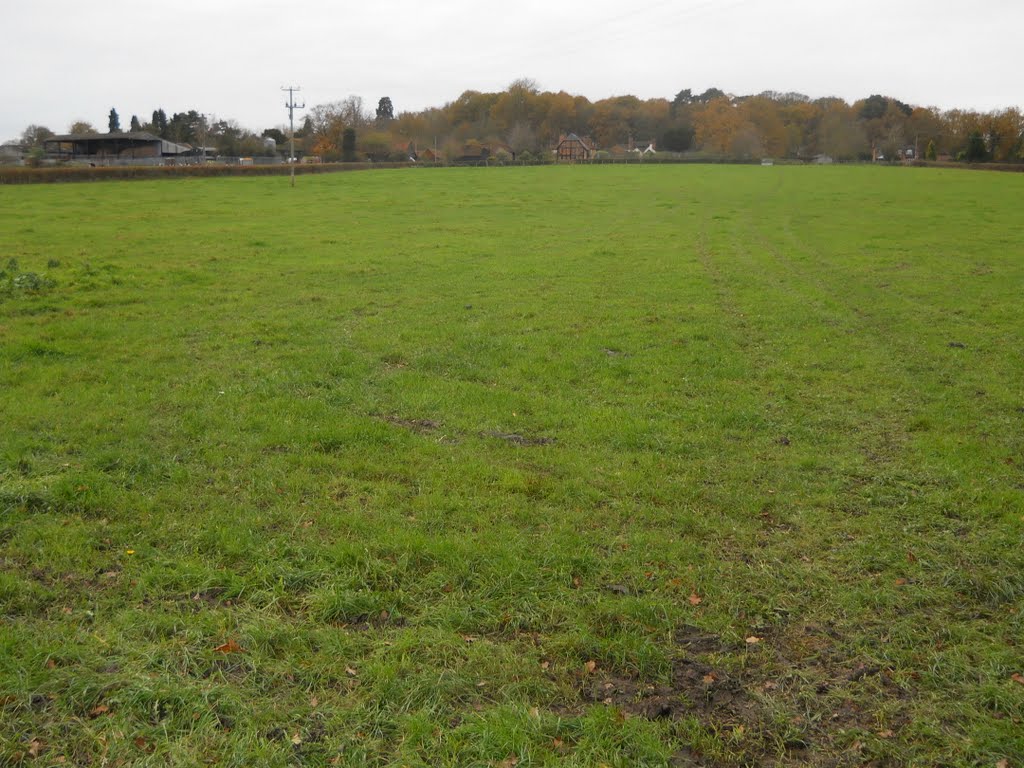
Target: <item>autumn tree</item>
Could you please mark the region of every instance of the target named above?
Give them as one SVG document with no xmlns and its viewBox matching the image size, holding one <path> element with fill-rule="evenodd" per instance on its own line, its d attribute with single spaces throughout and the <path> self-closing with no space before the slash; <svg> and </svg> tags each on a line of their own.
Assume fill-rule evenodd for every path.
<svg viewBox="0 0 1024 768">
<path fill-rule="evenodd" d="M 998 162 L 1006 162 L 1019 159 L 1024 139 L 1024 120 L 1019 110 L 1013 108 L 991 113 L 983 117 L 981 129 L 991 159 Z"/>
<path fill-rule="evenodd" d="M 44 126 L 32 124 L 26 127 L 22 133 L 20 141 L 23 146 L 27 148 L 31 148 L 41 146 L 45 140 L 55 135 L 53 131 Z"/>
<path fill-rule="evenodd" d="M 727 155 L 730 151 L 734 137 L 744 125 L 744 118 L 728 98 L 723 96 L 713 100 L 695 115 L 694 125 L 697 144 L 702 150 L 721 155 Z"/>
<path fill-rule="evenodd" d="M 512 82 L 506 91 L 498 95 L 491 108 L 490 115 L 499 131 L 507 131 L 517 124 L 535 124 L 536 113 L 538 104 L 538 91 L 535 81 L 523 78 Z"/>
<path fill-rule="evenodd" d="M 359 154 L 374 162 L 388 161 L 392 153 L 392 143 L 389 134 L 383 131 L 376 130 L 362 131 L 358 136 L 357 149 Z"/>
<path fill-rule="evenodd" d="M 69 133 L 73 134 L 88 135 L 96 135 L 99 133 L 91 123 L 79 120 L 72 123 L 69 129 Z"/>
<path fill-rule="evenodd" d="M 632 138 L 650 138 L 639 134 L 638 130 L 640 121 L 639 116 L 641 100 L 634 96 L 629 95 L 609 98 L 595 102 L 592 116 L 590 120 L 591 134 L 602 148 L 626 143 Z"/>
<path fill-rule="evenodd" d="M 780 113 L 780 105 L 773 99 L 763 96 L 757 96 L 744 101 L 738 109 L 745 120 L 741 143 L 737 145 L 738 136 L 733 140 L 734 154 L 746 159 L 767 155 L 773 157 L 786 157 L 789 141 L 789 135 Z M 735 150 L 736 146 L 742 147 L 742 154 Z"/>
<path fill-rule="evenodd" d="M 579 132 L 577 121 L 577 102 L 574 97 L 563 91 L 556 93 L 545 92 L 538 97 L 539 105 L 539 111 L 543 116 L 536 129 L 538 144 L 550 145 L 556 142 L 563 133 L 574 132 Z"/>
<path fill-rule="evenodd" d="M 850 161 L 868 158 L 870 146 L 854 109 L 841 99 L 823 99 L 818 102 L 821 109 L 821 116 L 818 123 L 815 142 L 817 151 L 840 161 Z"/>
</svg>

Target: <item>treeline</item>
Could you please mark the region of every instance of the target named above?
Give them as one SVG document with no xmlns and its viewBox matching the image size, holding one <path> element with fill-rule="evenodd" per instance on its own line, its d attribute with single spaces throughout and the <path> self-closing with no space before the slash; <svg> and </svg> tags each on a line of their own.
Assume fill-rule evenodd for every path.
<svg viewBox="0 0 1024 768">
<path fill-rule="evenodd" d="M 671 99 L 618 96 L 592 102 L 583 96 L 540 90 L 532 80 L 517 80 L 501 92 L 466 91 L 442 107 L 396 113 L 390 98 L 382 97 L 373 111 L 358 95 L 310 108 L 296 131 L 297 154 L 318 157 L 324 161 L 403 160 L 415 154 L 449 161 L 468 156 L 509 154 L 525 160 L 546 158 L 562 136 L 573 133 L 590 141 L 599 155 L 652 149 L 660 153 L 686 153 L 691 156 L 743 160 L 765 157 L 805 160 L 823 156 L 839 161 L 915 158 L 1010 163 L 1024 162 L 1024 116 L 1015 108 L 987 113 L 913 106 L 891 97 L 874 94 L 851 104 L 840 98 L 813 99 L 802 94 L 770 92 L 736 97 L 714 87 L 699 93 L 684 88 Z M 268 128 L 258 135 L 231 121 L 218 120 L 208 124 L 204 116 L 192 110 L 167 116 L 160 108 L 145 125 L 133 116 L 132 126 L 178 142 L 214 147 L 222 155 L 256 155 L 263 151 L 265 138 L 273 138 L 283 152 L 287 127 Z M 23 138 L 32 144 L 41 128 L 31 125 Z M 117 114 L 111 110 L 111 131 Z"/>
<path fill-rule="evenodd" d="M 441 158 L 451 160 L 471 152 L 475 145 L 494 147 L 525 158 L 545 156 L 564 134 L 572 133 L 591 139 L 599 152 L 612 153 L 654 147 L 658 152 L 691 153 L 742 160 L 762 157 L 808 159 L 823 155 L 841 161 L 922 157 L 971 161 L 1021 162 L 1024 158 L 1024 117 L 1017 108 L 987 113 L 911 106 L 895 98 L 875 94 L 851 104 L 839 98 L 812 99 L 802 94 L 770 92 L 736 97 L 714 88 L 698 93 L 683 89 L 672 99 L 620 96 L 594 101 L 564 92 L 540 91 L 532 81 L 518 80 L 500 93 L 467 91 L 442 107 L 394 115 L 390 98 L 381 99 L 374 114 L 356 97 L 311 108 L 299 133 L 305 151 L 328 160 L 344 159 L 346 130 L 356 133 L 355 155 L 372 159 L 436 149 Z"/>
</svg>

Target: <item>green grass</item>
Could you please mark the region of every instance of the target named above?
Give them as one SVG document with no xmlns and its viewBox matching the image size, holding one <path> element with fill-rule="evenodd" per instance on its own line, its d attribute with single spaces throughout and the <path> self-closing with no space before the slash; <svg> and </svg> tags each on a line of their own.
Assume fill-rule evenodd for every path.
<svg viewBox="0 0 1024 768">
<path fill-rule="evenodd" d="M 676 167 L 385 171 L 301 178 L 295 189 L 275 178 L 0 188 L 0 502 L 0 763 L 91 765 L 597 766 L 678 765 L 1024 765 L 1024 547 L 1024 251 L 1024 177 L 925 169 Z"/>
</svg>

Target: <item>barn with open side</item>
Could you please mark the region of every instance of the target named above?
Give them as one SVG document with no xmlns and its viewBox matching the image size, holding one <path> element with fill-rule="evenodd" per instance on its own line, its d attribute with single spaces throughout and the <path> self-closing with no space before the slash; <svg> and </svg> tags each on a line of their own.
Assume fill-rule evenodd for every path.
<svg viewBox="0 0 1024 768">
<path fill-rule="evenodd" d="M 44 150 L 52 157 L 65 160 L 83 160 L 93 162 L 118 162 L 146 160 L 154 161 L 185 156 L 194 151 L 190 145 L 172 142 L 147 132 L 119 132 L 103 134 L 72 134 L 52 136 L 44 141 Z"/>
</svg>

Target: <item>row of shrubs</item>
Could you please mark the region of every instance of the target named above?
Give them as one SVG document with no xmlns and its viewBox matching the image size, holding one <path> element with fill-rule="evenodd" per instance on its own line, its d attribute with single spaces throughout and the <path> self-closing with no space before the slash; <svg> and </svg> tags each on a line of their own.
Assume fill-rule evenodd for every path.
<svg viewBox="0 0 1024 768">
<path fill-rule="evenodd" d="M 36 168 L 24 167 L 0 167 L 0 184 L 48 183 L 109 180 L 140 180 L 173 178 L 240 176 L 290 175 L 293 166 L 285 165 L 245 166 L 233 165 L 207 164 L 203 165 L 164 166 L 98 166 L 94 167 L 72 166 Z M 294 166 L 295 174 L 309 174 L 359 170 L 408 167 L 411 163 L 395 163 L 389 162 L 375 163 L 350 163 L 299 164 Z"/>
</svg>

